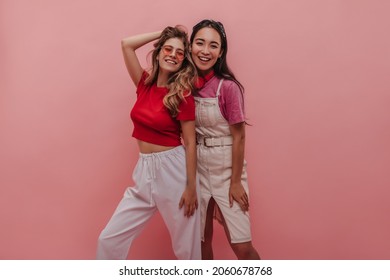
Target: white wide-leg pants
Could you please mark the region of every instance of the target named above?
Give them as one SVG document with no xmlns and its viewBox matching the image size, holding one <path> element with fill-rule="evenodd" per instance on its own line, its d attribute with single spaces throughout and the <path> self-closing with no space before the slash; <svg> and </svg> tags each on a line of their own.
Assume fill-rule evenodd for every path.
<svg viewBox="0 0 390 280">
<path fill-rule="evenodd" d="M 185 260 L 197 259 L 201 259 L 200 222 L 199 210 L 196 210 L 194 215 L 190 217 L 184 217 L 184 207 L 179 209 L 179 202 L 186 185 L 186 170 L 185 151 L 183 145 L 170 150 L 158 153 L 146 154 L 141 154 L 133 173 L 133 179 L 136 186 L 127 188 L 121 201 L 106 227 L 99 236 L 97 252 L 97 259 L 126 259 L 130 247 L 133 241 L 141 232 L 154 213 L 159 210 L 162 217 L 169 231 L 172 240 L 173 250 L 177 258 Z M 197 182 L 197 193 L 199 194 L 199 185 Z M 158 238 L 158 232 L 156 232 L 156 238 Z"/>
</svg>

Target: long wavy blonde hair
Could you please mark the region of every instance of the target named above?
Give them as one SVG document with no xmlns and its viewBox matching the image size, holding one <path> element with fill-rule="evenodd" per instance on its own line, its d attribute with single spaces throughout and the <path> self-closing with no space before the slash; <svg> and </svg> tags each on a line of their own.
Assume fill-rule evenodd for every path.
<svg viewBox="0 0 390 280">
<path fill-rule="evenodd" d="M 145 85 L 151 85 L 157 82 L 159 67 L 157 57 L 163 46 L 168 39 L 177 38 L 183 42 L 185 55 L 181 68 L 176 72 L 171 74 L 168 80 L 168 91 L 163 100 L 164 105 L 168 110 L 172 117 L 176 117 L 179 111 L 179 106 L 181 102 L 185 102 L 185 97 L 191 94 L 194 88 L 193 85 L 197 78 L 197 72 L 194 64 L 192 61 L 189 51 L 189 44 L 187 32 L 185 31 L 184 27 L 180 26 L 171 27 L 169 26 L 163 30 L 160 38 L 154 45 L 154 49 L 151 53 L 151 59 L 152 65 L 149 76 L 145 79 Z"/>
</svg>

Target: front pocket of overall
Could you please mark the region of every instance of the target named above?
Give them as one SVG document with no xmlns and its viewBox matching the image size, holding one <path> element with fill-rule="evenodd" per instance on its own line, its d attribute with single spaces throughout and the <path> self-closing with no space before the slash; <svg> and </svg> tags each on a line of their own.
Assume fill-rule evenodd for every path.
<svg viewBox="0 0 390 280">
<path fill-rule="evenodd" d="M 219 105 L 214 102 L 210 102 L 204 101 L 196 104 L 197 111 L 196 120 L 197 126 L 204 127 L 211 127 L 216 125 L 218 121 L 219 117 L 219 109 L 217 106 Z"/>
</svg>

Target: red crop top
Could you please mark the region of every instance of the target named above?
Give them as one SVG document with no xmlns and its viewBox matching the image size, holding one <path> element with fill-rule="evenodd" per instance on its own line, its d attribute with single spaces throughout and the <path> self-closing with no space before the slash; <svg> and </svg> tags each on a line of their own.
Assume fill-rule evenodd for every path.
<svg viewBox="0 0 390 280">
<path fill-rule="evenodd" d="M 148 73 L 144 71 L 137 87 L 137 99 L 132 110 L 131 111 L 130 116 L 134 124 L 133 137 L 139 140 L 154 144 L 165 146 L 177 146 L 181 145 L 181 131 L 180 120 L 195 120 L 195 103 L 192 95 L 186 96 L 179 106 L 180 111 L 177 116 L 173 118 L 163 103 L 163 99 L 169 90 L 165 87 L 159 87 L 155 84 L 148 86 L 145 85 L 145 80 L 148 75 Z"/>
</svg>

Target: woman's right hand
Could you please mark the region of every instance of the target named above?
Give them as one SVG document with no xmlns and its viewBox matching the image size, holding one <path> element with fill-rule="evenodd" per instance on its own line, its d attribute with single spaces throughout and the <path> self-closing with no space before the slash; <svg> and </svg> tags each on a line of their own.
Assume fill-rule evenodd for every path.
<svg viewBox="0 0 390 280">
<path fill-rule="evenodd" d="M 158 39 L 161 35 L 162 31 L 153 32 L 149 33 L 141 34 L 125 38 L 121 42 L 123 55 L 127 70 L 135 86 L 137 86 L 141 78 L 143 72 L 143 68 L 142 68 L 138 58 L 135 51 L 140 47 L 154 40 Z"/>
</svg>

